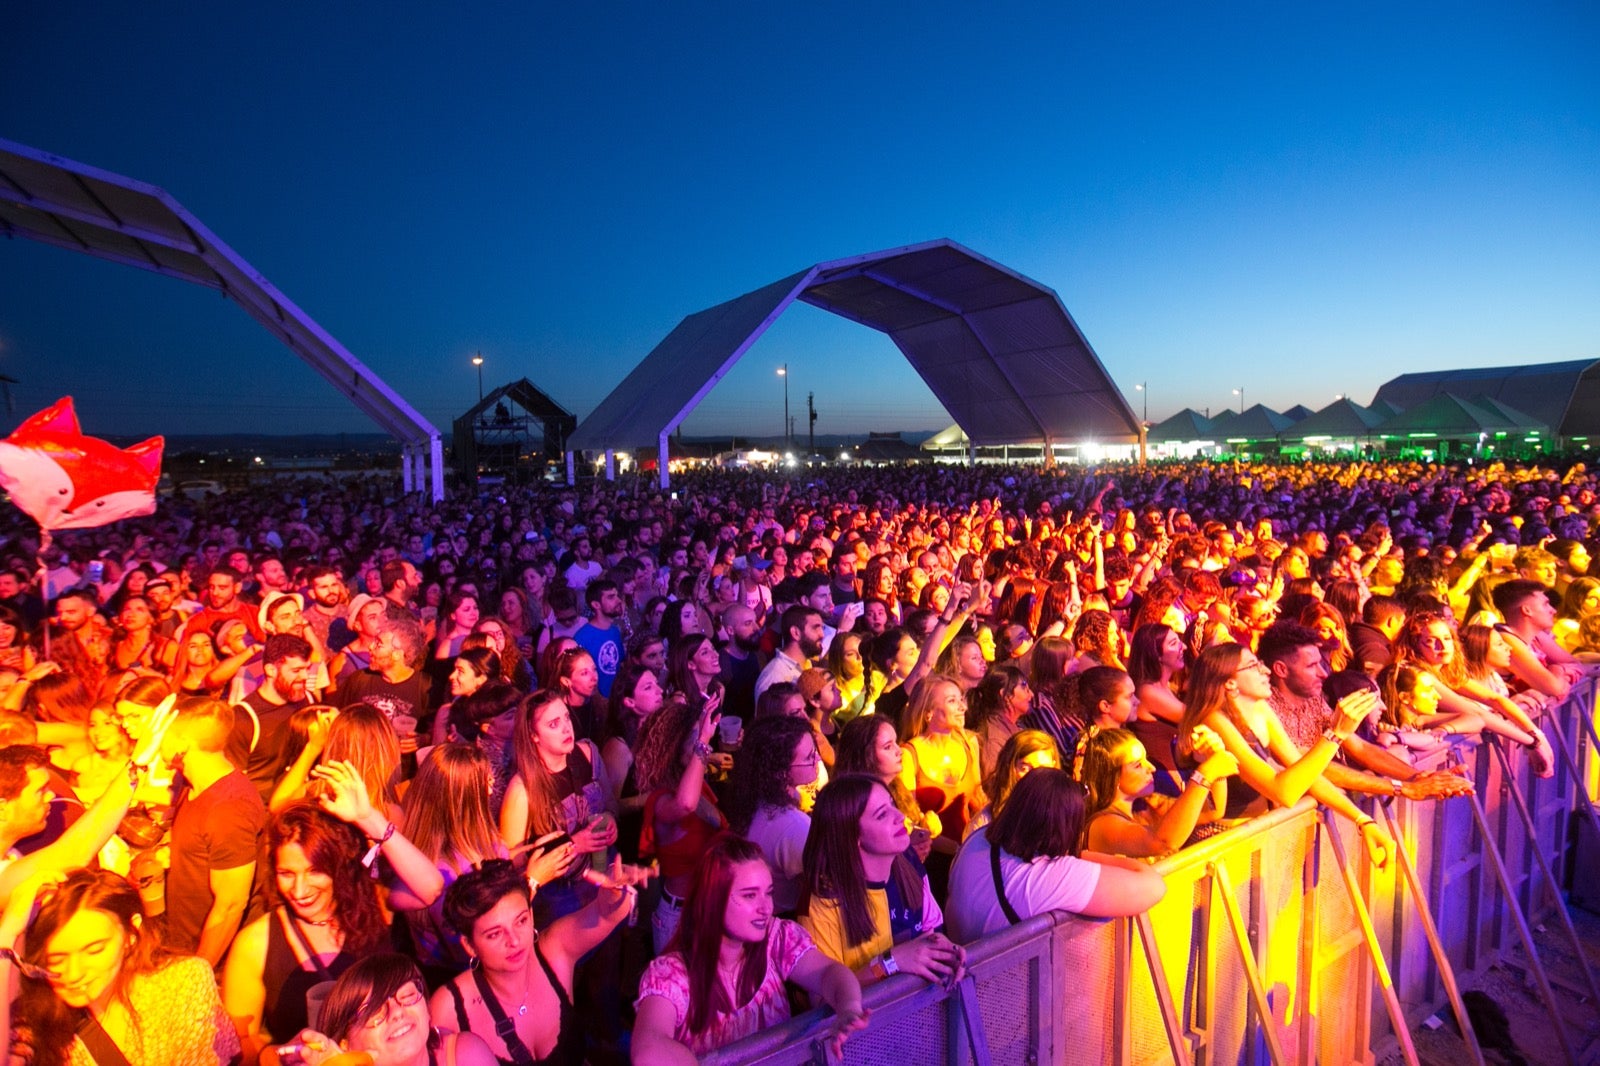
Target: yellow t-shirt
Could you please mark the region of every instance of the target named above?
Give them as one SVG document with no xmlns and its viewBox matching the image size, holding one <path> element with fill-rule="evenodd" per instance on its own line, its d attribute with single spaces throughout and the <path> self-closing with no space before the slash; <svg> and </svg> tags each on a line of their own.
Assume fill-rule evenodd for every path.
<svg viewBox="0 0 1600 1066">
<path fill-rule="evenodd" d="M 886 891 L 875 888 L 867 893 L 876 935 L 864 943 L 852 946 L 848 945 L 841 911 L 836 901 L 813 897 L 809 904 L 809 913 L 799 916 L 799 922 L 811 936 L 817 948 L 830 958 L 841 963 L 853 971 L 859 970 L 893 946 Z"/>
<path fill-rule="evenodd" d="M 837 901 L 813 896 L 809 902 L 809 913 L 800 915 L 798 919 L 820 951 L 854 971 L 859 971 L 895 944 L 940 928 L 945 920 L 924 874 L 920 880 L 922 898 L 916 902 L 920 915 L 898 900 L 899 891 L 895 891 L 895 913 L 891 914 L 889 886 L 870 886 L 868 892 L 868 902 L 875 935 L 862 944 L 848 945 L 841 911 Z"/>
</svg>

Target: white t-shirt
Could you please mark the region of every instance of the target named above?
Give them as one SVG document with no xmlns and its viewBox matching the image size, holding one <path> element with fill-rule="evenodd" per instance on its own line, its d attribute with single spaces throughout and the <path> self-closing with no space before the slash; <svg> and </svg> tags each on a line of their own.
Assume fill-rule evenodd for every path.
<svg viewBox="0 0 1600 1066">
<path fill-rule="evenodd" d="M 792 914 L 798 905 L 801 887 L 802 857 L 811 823 L 810 817 L 795 807 L 777 808 L 763 805 L 753 818 L 747 837 L 761 848 L 772 870 L 774 881 L 773 903 L 779 914 Z"/>
<path fill-rule="evenodd" d="M 1000 863 L 1001 877 L 1010 905 L 1023 920 L 1053 910 L 1076 912 L 1088 904 L 1097 886 L 1101 868 L 1099 864 L 1069 856 L 1056 858 L 1040 857 L 1026 863 L 1002 851 Z M 987 826 L 974 832 L 963 844 L 951 870 L 945 916 L 947 933 L 958 943 L 966 944 L 1009 925 L 994 889 Z"/>
</svg>

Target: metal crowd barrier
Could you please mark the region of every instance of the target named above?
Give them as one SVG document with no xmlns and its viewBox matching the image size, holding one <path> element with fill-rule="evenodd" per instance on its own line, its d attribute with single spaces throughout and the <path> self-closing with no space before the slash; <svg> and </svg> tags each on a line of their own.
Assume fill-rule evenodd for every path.
<svg viewBox="0 0 1600 1066">
<path fill-rule="evenodd" d="M 1577 1060 L 1580 1018 L 1564 1017 L 1531 931 L 1551 919 L 1583 960 L 1561 893 L 1578 816 L 1600 829 L 1585 783 L 1600 747 L 1595 725 L 1596 683 L 1585 679 L 1545 723 L 1558 762 L 1553 778 L 1537 779 L 1522 755 L 1489 742 L 1463 748 L 1478 791 L 1470 800 L 1377 802 L 1367 805 L 1402 846 L 1385 869 L 1372 868 L 1356 828 L 1305 800 L 1197 844 L 1157 864 L 1169 887 L 1162 902 L 1140 918 L 1100 922 L 1057 913 L 1034 918 L 969 946 L 969 978 L 949 990 L 903 974 L 867 989 L 870 1025 L 847 1044 L 846 1062 L 868 1066 L 1024 1066 L 1370 1062 L 1397 1049 L 1405 1063 L 1418 1062 L 1409 1031 L 1435 1012 L 1457 1018 L 1471 1063 L 1485 1062 L 1460 997 L 1462 979 L 1502 962 L 1527 974 L 1572 1062 Z M 708 1066 L 769 1066 L 822 1062 L 827 1016 L 815 1010 L 702 1058 Z M 1600 985 L 1585 963 L 1579 994 L 1600 1005 Z"/>
</svg>

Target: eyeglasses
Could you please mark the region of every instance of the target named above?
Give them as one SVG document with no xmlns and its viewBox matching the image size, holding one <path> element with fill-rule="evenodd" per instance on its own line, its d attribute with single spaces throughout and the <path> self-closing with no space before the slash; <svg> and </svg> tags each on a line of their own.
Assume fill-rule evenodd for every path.
<svg viewBox="0 0 1600 1066">
<path fill-rule="evenodd" d="M 363 1028 L 370 1031 L 379 1029 L 390 1020 L 392 1008 L 406 1009 L 414 1007 L 424 1002 L 425 994 L 413 983 L 408 983 L 382 1004 L 372 1016 L 362 1023 Z"/>
<path fill-rule="evenodd" d="M 810 755 L 797 760 L 791 764 L 792 768 L 804 768 L 817 765 L 820 760 L 820 755 L 814 750 Z"/>
<path fill-rule="evenodd" d="M 1254 662 L 1241 664 L 1235 672 L 1240 673 L 1251 670 L 1255 670 L 1265 673 L 1270 673 L 1270 667 L 1260 660 Z"/>
</svg>

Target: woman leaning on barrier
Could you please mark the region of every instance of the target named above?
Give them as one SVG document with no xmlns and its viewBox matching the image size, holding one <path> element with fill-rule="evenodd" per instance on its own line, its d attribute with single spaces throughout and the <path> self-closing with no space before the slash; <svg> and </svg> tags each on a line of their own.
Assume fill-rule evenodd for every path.
<svg viewBox="0 0 1600 1066">
<path fill-rule="evenodd" d="M 1196 753 L 1196 727 L 1205 726 L 1217 734 L 1238 763 L 1238 777 L 1228 783 L 1227 818 L 1263 814 L 1269 805 L 1290 806 L 1307 794 L 1358 825 L 1364 845 L 1375 865 L 1385 866 L 1394 848 L 1394 840 L 1340 790 L 1322 778 L 1322 773 L 1345 740 L 1378 704 L 1378 694 L 1363 688 L 1338 702 L 1333 720 L 1307 752 L 1302 753 L 1289 738 L 1267 701 L 1271 691 L 1268 668 L 1245 646 L 1224 643 L 1203 650 L 1192 668 L 1185 700 L 1185 714 L 1179 728 L 1179 754 L 1192 760 Z"/>
<path fill-rule="evenodd" d="M 1139 860 L 1080 851 L 1086 808 L 1085 789 L 1062 770 L 1040 768 L 1021 778 L 995 822 L 974 832 L 965 843 L 952 870 L 947 921 L 951 936 L 961 944 L 1046 912 L 1060 910 L 1092 917 L 1114 917 L 1142 913 L 1165 896 L 1165 884 L 1161 876 Z"/>
<path fill-rule="evenodd" d="M 1127 729 L 1091 729 L 1080 742 L 1073 774 L 1085 787 L 1089 798 L 1085 845 L 1088 850 L 1137 858 L 1159 858 L 1184 846 L 1208 812 L 1204 809 L 1215 784 L 1226 790 L 1224 779 L 1237 773 L 1237 762 L 1211 730 L 1197 727 L 1196 753 L 1202 760 L 1198 769 L 1188 777 L 1183 793 L 1176 799 L 1155 796 L 1155 770 L 1140 739 Z M 1221 828 L 1215 819 L 1226 802 L 1220 799 L 1205 821 L 1212 828 Z"/>
<path fill-rule="evenodd" d="M 713 843 L 696 869 L 685 906 L 685 914 L 666 953 L 650 963 L 641 982 L 631 1046 L 632 1061 L 639 1066 L 693 1066 L 698 1056 L 787 1020 L 791 1014 L 784 984 L 790 981 L 836 1011 L 828 1042 L 837 1058 L 848 1035 L 866 1026 L 859 983 L 850 972 L 818 951 L 802 927 L 773 915 L 771 875 L 757 845 L 727 833 Z"/>
<path fill-rule="evenodd" d="M 934 982 L 947 983 L 960 979 L 965 955 L 940 932 L 944 920 L 925 871 L 911 849 L 905 820 L 885 785 L 869 775 L 847 775 L 834 780 L 819 793 L 803 855 L 804 876 L 798 919 L 821 951 L 850 968 L 865 984 L 905 971 Z"/>
</svg>

